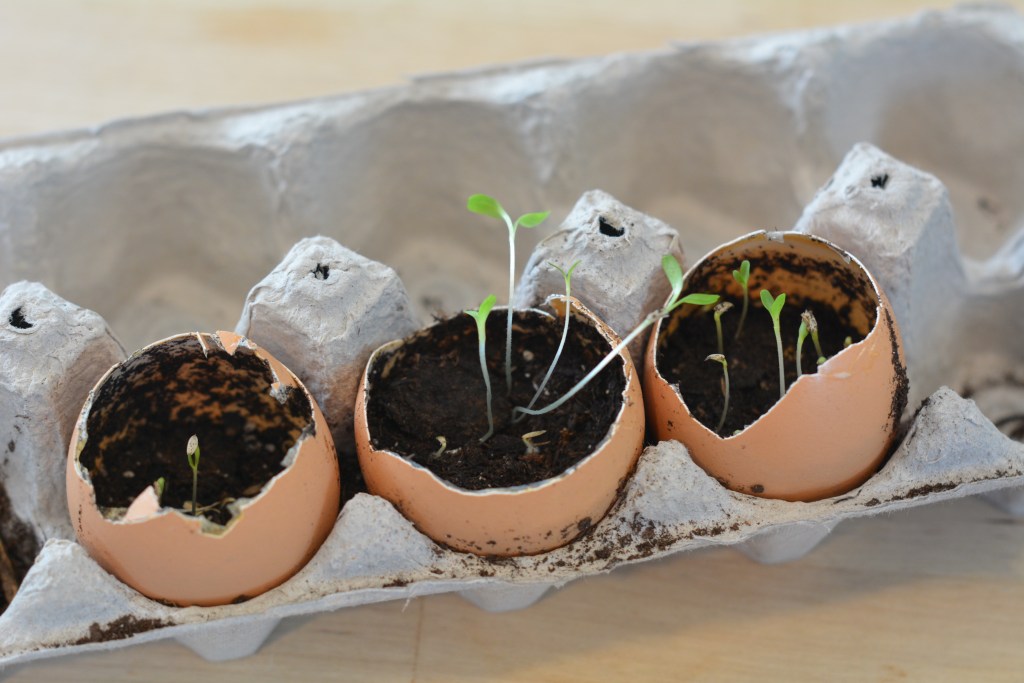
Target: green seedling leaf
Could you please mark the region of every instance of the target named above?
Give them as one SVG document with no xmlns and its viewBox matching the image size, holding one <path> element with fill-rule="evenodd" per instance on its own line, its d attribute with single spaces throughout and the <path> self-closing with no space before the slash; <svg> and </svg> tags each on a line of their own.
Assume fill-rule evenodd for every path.
<svg viewBox="0 0 1024 683">
<path fill-rule="evenodd" d="M 159 501 L 162 497 L 166 486 L 166 482 L 164 477 L 160 477 L 154 482 L 153 487 Z"/>
<path fill-rule="evenodd" d="M 704 306 L 708 306 L 717 303 L 721 296 L 704 293 L 691 293 L 680 299 L 678 303 L 683 304 L 688 304 Z"/>
<path fill-rule="evenodd" d="M 662 267 L 671 287 L 670 305 L 674 304 L 682 292 L 683 284 L 683 273 L 680 265 L 674 256 L 670 254 L 665 254 L 662 259 Z"/>
<path fill-rule="evenodd" d="M 749 280 L 750 268 L 750 264 L 749 260 L 744 260 L 741 265 L 739 270 L 733 270 L 732 274 L 735 280 L 745 289 L 747 288 Z"/>
<path fill-rule="evenodd" d="M 521 226 L 527 228 L 533 228 L 541 224 L 550 214 L 550 212 L 537 212 L 525 214 L 515 221 L 515 226 Z"/>
<path fill-rule="evenodd" d="M 507 214 L 503 208 L 497 200 L 487 195 L 481 194 L 474 194 L 468 198 L 466 207 L 470 211 L 474 213 L 495 218 L 500 220 L 504 220 Z"/>
<path fill-rule="evenodd" d="M 470 316 L 476 321 L 478 329 L 481 333 L 484 339 L 486 339 L 486 319 L 496 303 L 496 295 L 491 294 L 482 302 L 478 309 L 469 310 L 463 311 Z"/>
</svg>

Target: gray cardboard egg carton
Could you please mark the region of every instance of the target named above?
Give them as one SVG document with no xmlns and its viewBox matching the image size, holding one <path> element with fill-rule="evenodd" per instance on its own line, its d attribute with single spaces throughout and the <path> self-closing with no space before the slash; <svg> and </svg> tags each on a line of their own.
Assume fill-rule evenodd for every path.
<svg viewBox="0 0 1024 683">
<path fill-rule="evenodd" d="M 13 603 L 0 618 L 0 667 L 55 655 L 173 637 L 211 660 L 244 656 L 256 650 L 283 617 L 454 590 L 488 610 L 524 608 L 553 586 L 625 565 L 713 544 L 732 545 L 764 563 L 791 560 L 808 551 L 840 521 L 966 495 L 985 494 L 1010 511 L 1024 513 L 1024 445 L 999 432 L 1016 430 L 1023 407 L 1024 263 L 1024 20 L 1007 10 L 966 8 L 896 22 L 576 61 L 551 62 L 420 79 L 402 88 L 253 110 L 176 114 L 0 145 L 0 284 L 36 279 L 46 284 L 12 284 L 0 297 L 0 470 L 12 513 L 44 544 Z M 182 330 L 232 328 L 250 335 L 298 373 L 320 401 L 351 471 L 351 403 L 363 360 L 378 342 L 410 332 L 433 311 L 456 312 L 503 288 L 505 254 L 501 229 L 463 211 L 463 199 L 475 190 L 495 193 L 514 211 L 550 209 L 565 222 L 545 237 L 521 230 L 521 254 L 536 246 L 516 296 L 520 304 L 534 303 L 562 285 L 543 264 L 582 259 L 573 292 L 621 331 L 665 294 L 657 262 L 667 250 L 695 259 L 712 246 L 755 228 L 797 228 L 827 237 L 856 253 L 887 289 L 903 331 L 913 394 L 902 442 L 877 476 L 844 496 L 808 504 L 766 500 L 726 491 L 694 465 L 680 444 L 649 446 L 617 507 L 579 541 L 544 555 L 496 561 L 448 551 L 421 535 L 385 501 L 361 492 L 348 500 L 331 535 L 311 563 L 285 584 L 245 603 L 213 608 L 173 608 L 148 600 L 99 569 L 73 538 L 63 501 L 64 456 L 73 421 L 91 383 L 125 352 L 110 328 L 131 348 Z"/>
</svg>

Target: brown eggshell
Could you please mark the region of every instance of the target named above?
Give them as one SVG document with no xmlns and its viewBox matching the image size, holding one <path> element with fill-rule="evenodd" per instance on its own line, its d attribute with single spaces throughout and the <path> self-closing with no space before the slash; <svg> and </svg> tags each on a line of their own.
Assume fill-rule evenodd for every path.
<svg viewBox="0 0 1024 683">
<path fill-rule="evenodd" d="M 669 385 L 656 366 L 657 346 L 663 323 L 657 324 L 648 344 L 645 374 L 645 398 L 649 423 L 660 440 L 674 439 L 685 445 L 696 463 L 730 489 L 759 496 L 795 501 L 812 501 L 843 493 L 861 484 L 876 471 L 890 450 L 901 413 L 900 393 L 907 387 L 902 345 L 889 302 L 876 281 L 856 259 L 825 240 L 805 234 L 757 232 L 725 245 L 695 264 L 685 276 L 687 292 L 696 273 L 701 281 L 711 277 L 706 291 L 717 293 L 726 290 L 737 297 L 741 291 L 728 274 L 746 258 L 756 265 L 759 256 L 788 253 L 805 265 L 812 262 L 838 268 L 841 280 L 869 283 L 870 300 L 854 301 L 826 278 L 777 270 L 764 274 L 755 287 L 751 276 L 751 294 L 764 287 L 793 296 L 811 296 L 838 306 L 852 302 L 851 324 L 868 332 L 864 338 L 826 361 L 815 374 L 802 375 L 767 413 L 736 435 L 724 439 L 693 418 L 676 385 Z M 874 324 L 870 327 L 870 310 L 874 310 Z"/>
<path fill-rule="evenodd" d="M 511 556 L 545 552 L 569 543 L 606 514 L 640 455 L 644 430 L 644 410 L 639 378 L 626 350 L 621 351 L 626 377 L 622 408 L 605 439 L 592 454 L 557 477 L 524 486 L 468 491 L 452 485 L 421 466 L 387 450 L 373 448 L 367 422 L 366 402 L 373 392 L 368 380 L 369 372 L 379 356 L 405 343 L 396 340 L 377 349 L 369 359 L 357 399 L 355 421 L 358 457 L 369 491 L 390 501 L 427 536 L 457 550 L 486 555 Z M 612 331 L 579 302 L 572 298 L 573 318 L 595 326 L 609 342 L 609 350 L 620 342 Z M 548 304 L 564 311 L 564 298 L 549 297 Z"/>
<path fill-rule="evenodd" d="M 155 599 L 179 605 L 219 605 L 259 594 L 285 581 L 308 562 L 333 527 L 341 502 L 338 464 L 328 426 L 318 406 L 294 375 L 269 354 L 243 338 L 227 331 L 200 335 L 200 342 L 210 348 L 220 345 L 231 355 L 243 344 L 269 363 L 278 383 L 301 390 L 309 399 L 315 433 L 302 435 L 292 448 L 293 462 L 268 482 L 259 494 L 240 505 L 240 514 L 218 533 L 203 531 L 201 520 L 176 509 L 158 506 L 152 486 L 143 490 L 120 521 L 108 520 L 97 506 L 95 492 L 77 459 L 87 441 L 86 427 L 94 395 L 122 364 L 115 365 L 97 384 L 86 403 L 72 436 L 66 472 L 69 508 L 79 541 L 101 566 L 138 591 Z M 140 355 L 159 345 L 197 336 L 191 334 L 172 337 L 142 349 Z"/>
</svg>

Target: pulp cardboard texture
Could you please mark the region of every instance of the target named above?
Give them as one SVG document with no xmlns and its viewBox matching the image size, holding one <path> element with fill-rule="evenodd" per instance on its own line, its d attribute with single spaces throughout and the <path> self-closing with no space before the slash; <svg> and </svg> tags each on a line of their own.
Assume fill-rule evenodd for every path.
<svg viewBox="0 0 1024 683">
<path fill-rule="evenodd" d="M 1018 428 L 1024 400 L 1020 339 L 1024 300 L 1024 19 L 1007 10 L 970 7 L 892 22 L 576 61 L 555 61 L 419 79 L 404 87 L 267 108 L 178 114 L 114 123 L 98 129 L 0 143 L 0 284 L 13 283 L 0 298 L 0 451 L 8 444 L 0 470 L 14 516 L 28 522 L 44 546 L 0 623 L 0 666 L 61 654 L 173 637 L 209 659 L 240 657 L 255 651 L 283 617 L 455 590 L 487 610 L 526 607 L 552 586 L 635 562 L 712 544 L 732 545 L 765 563 L 799 558 L 842 520 L 983 492 L 1008 509 L 1024 512 L 1024 446 L 998 431 Z M 244 603 L 210 608 L 173 608 L 146 599 L 101 570 L 72 539 L 62 492 L 66 440 L 89 385 L 124 354 L 96 309 L 131 349 L 187 329 L 230 329 L 245 304 L 238 327 L 291 366 L 324 405 L 342 452 L 350 448 L 351 393 L 367 353 L 382 339 L 402 336 L 433 312 L 456 312 L 506 288 L 504 227 L 463 210 L 466 195 L 493 193 L 514 213 L 550 209 L 562 227 L 519 231 L 521 256 L 539 242 L 516 299 L 530 304 L 563 287 L 546 262 L 582 259 L 575 293 L 623 332 L 666 293 L 657 266 L 664 251 L 696 255 L 750 230 L 797 228 L 826 236 L 857 255 L 887 288 L 905 337 L 913 397 L 901 443 L 879 473 L 846 495 L 810 504 L 765 500 L 727 491 L 692 463 L 681 444 L 666 442 L 647 448 L 617 507 L 578 542 L 543 555 L 496 561 L 439 548 L 381 499 L 361 492 L 348 499 L 329 538 L 311 562 L 285 584 Z"/>
</svg>

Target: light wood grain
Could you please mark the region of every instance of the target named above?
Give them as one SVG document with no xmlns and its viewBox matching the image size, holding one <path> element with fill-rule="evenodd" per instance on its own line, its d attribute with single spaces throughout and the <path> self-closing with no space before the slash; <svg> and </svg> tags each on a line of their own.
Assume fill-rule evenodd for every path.
<svg viewBox="0 0 1024 683">
<path fill-rule="evenodd" d="M 284 624 L 257 655 L 241 661 L 210 665 L 171 641 L 35 663 L 13 672 L 10 681 L 536 681 L 540 682 L 797 680 L 864 681 L 1019 681 L 1024 679 L 1024 522 L 1004 516 L 978 499 L 967 499 L 892 515 L 843 523 L 825 543 L 799 562 L 763 567 L 726 548 L 698 551 L 572 583 L 524 612 L 488 614 L 451 595 L 342 610 Z M 926 2 L 867 0 L 851 4 L 784 0 L 683 3 L 666 0 L 467 2 L 283 2 L 199 1 L 50 0 L 0 4 L 0 137 L 91 125 L 113 118 L 176 109 L 277 101 L 398 83 L 407 75 L 546 56 L 574 56 L 659 47 L 671 40 L 709 39 L 908 14 Z"/>
</svg>

